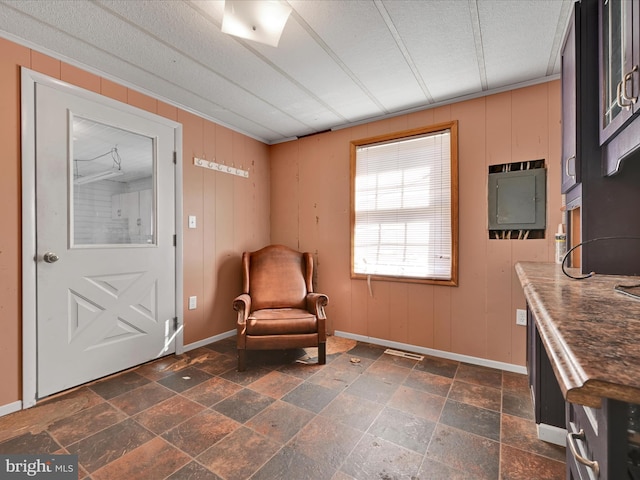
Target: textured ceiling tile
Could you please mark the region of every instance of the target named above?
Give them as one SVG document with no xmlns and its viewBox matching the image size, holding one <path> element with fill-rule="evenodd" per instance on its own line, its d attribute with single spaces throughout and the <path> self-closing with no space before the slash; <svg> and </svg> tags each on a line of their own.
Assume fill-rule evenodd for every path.
<svg viewBox="0 0 640 480">
<path fill-rule="evenodd" d="M 573 0 L 383 0 L 363 1 L 289 0 L 294 10 L 288 21 L 278 49 L 220 33 L 224 1 L 190 0 L 179 1 L 129 0 L 0 0 L 0 34 L 52 57 L 137 90 L 269 143 L 401 111 L 481 92 L 485 88 L 493 89 L 540 79 L 559 70 L 558 50 Z"/>
<path fill-rule="evenodd" d="M 374 3 L 369 1 L 331 2 L 311 2 L 303 0 L 289 2 L 307 24 L 325 41 L 327 45 L 369 93 L 374 96 L 388 113 L 426 103 L 427 98 L 384 20 Z"/>
<path fill-rule="evenodd" d="M 385 4 L 417 67 L 429 90 L 436 101 L 481 91 L 481 84 L 468 2 L 443 0 L 434 0 L 426 2 L 415 2 L 410 1 L 387 1 Z M 449 20 L 455 18 L 455 23 Z"/>
<path fill-rule="evenodd" d="M 343 117 L 344 121 L 359 119 L 362 111 L 369 111 L 378 115 L 383 113 L 379 108 L 352 79 L 308 33 L 294 18 L 290 18 L 282 35 L 279 47 L 275 48 L 263 45 L 256 44 L 252 47 L 266 58 L 277 68 L 287 72 L 289 76 L 326 105 L 331 106 L 333 111 Z"/>
<path fill-rule="evenodd" d="M 545 76 L 554 41 L 555 27 L 562 9 L 562 2 L 555 0 L 520 1 L 500 0 L 486 0 L 478 4 L 486 63 L 487 77 L 490 88 L 496 88 Z"/>
</svg>

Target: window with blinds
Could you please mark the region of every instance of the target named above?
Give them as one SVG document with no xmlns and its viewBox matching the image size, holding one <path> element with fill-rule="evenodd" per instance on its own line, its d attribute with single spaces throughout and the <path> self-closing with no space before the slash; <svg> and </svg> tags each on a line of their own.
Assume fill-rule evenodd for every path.
<svg viewBox="0 0 640 480">
<path fill-rule="evenodd" d="M 389 277 L 397 279 L 457 285 L 457 121 L 443 125 L 386 136 L 352 142 L 351 156 L 352 176 L 352 276 L 357 277 Z"/>
</svg>

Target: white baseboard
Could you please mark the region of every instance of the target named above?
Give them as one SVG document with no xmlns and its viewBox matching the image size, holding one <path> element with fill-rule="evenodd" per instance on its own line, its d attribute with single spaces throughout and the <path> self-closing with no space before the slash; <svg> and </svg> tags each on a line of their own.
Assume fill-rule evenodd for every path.
<svg viewBox="0 0 640 480">
<path fill-rule="evenodd" d="M 22 409 L 22 401 L 19 400 L 5 405 L 0 406 L 0 417 L 13 413 Z"/>
<path fill-rule="evenodd" d="M 526 375 L 526 367 L 517 365 L 449 352 L 371 337 L 344 332 L 336 330 L 333 335 L 354 340 L 407 351 L 483 366 Z M 566 442 L 566 430 L 541 423 L 538 427 L 538 437 L 542 440 L 564 446 Z M 184 352 L 189 351 L 236 335 L 237 331 L 234 329 L 184 346 Z M 0 417 L 18 411 L 22 409 L 22 401 L 17 401 L 0 407 Z"/>
<path fill-rule="evenodd" d="M 237 335 L 237 331 L 238 330 L 234 329 L 227 332 L 210 337 L 184 346 L 184 351 L 186 352 L 209 344 L 215 342 Z"/>
<path fill-rule="evenodd" d="M 336 330 L 333 335 L 354 340 L 402 350 L 473 364 L 521 374 L 527 374 L 526 366 L 517 365 L 481 358 L 434 349 L 371 337 Z M 184 346 L 184 352 L 189 351 L 232 336 L 236 335 L 237 331 L 234 329 Z"/>
<path fill-rule="evenodd" d="M 436 357 L 468 363 L 497 369 L 515 373 L 523 374 L 527 373 L 526 367 L 518 365 L 481 358 L 434 349 L 381 339 L 339 331 L 336 330 L 333 335 L 341 337 L 378 345 L 416 353 L 419 353 Z"/>
<path fill-rule="evenodd" d="M 537 427 L 538 438 L 543 441 L 555 444 L 566 448 L 567 430 L 554 426 L 546 424 L 538 424 Z"/>
</svg>

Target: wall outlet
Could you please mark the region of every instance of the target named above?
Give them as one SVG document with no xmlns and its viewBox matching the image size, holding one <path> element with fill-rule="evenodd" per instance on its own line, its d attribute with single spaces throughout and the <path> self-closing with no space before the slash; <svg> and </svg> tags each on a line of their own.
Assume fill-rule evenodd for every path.
<svg viewBox="0 0 640 480">
<path fill-rule="evenodd" d="M 527 324 L 527 317 L 526 310 L 522 309 L 517 309 L 516 312 L 516 323 L 517 325 L 526 326 Z"/>
<path fill-rule="evenodd" d="M 188 309 L 191 310 L 193 310 L 197 308 L 197 297 L 195 296 L 190 296 L 189 299 Z"/>
</svg>

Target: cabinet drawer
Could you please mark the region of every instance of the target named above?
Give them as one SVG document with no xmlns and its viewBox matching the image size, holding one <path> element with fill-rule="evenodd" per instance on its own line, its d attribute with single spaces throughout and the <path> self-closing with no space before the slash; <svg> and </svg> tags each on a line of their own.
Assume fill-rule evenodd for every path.
<svg viewBox="0 0 640 480">
<path fill-rule="evenodd" d="M 598 419 L 599 411 L 579 405 L 568 403 L 567 408 L 567 465 L 571 472 L 573 478 L 581 480 L 598 480 L 604 478 L 600 473 L 603 460 L 602 456 L 606 454 L 606 447 L 602 445 L 602 440 L 599 436 L 599 424 Z"/>
<path fill-rule="evenodd" d="M 568 433 L 567 452 L 567 462 L 568 470 L 574 479 L 587 480 L 635 480 L 637 473 L 634 466 L 638 464 L 634 459 L 635 452 L 629 442 L 629 404 L 611 399 L 603 398 L 601 408 L 594 409 L 574 404 L 567 404 L 567 429 Z M 578 455 L 583 461 L 578 460 Z M 597 469 L 595 463 L 590 462 L 597 462 Z M 573 449 L 577 455 L 573 454 Z"/>
</svg>

